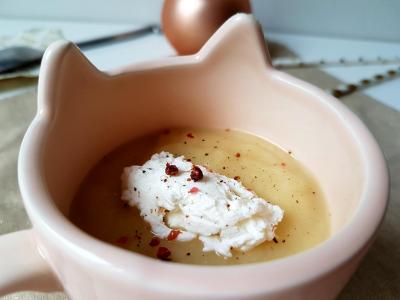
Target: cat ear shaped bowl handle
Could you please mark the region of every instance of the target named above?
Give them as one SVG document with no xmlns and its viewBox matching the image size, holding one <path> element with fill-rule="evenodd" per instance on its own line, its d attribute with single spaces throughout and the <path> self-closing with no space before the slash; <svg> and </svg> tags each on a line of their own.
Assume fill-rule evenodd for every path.
<svg viewBox="0 0 400 300">
<path fill-rule="evenodd" d="M 62 288 L 57 278 L 53 272 L 48 262 L 42 256 L 38 248 L 35 239 L 33 230 L 30 229 L 4 235 L 0 237 L 0 295 L 5 295 L 14 292 L 28 290 L 47 292 L 62 291 Z"/>
</svg>

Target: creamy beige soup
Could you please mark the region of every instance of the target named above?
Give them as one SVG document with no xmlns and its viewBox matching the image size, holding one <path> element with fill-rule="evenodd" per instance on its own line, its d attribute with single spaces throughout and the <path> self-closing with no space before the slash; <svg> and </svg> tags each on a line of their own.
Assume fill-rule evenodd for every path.
<svg viewBox="0 0 400 300">
<path fill-rule="evenodd" d="M 243 132 L 231 130 L 199 129 L 180 129 L 166 130 L 136 139 L 120 147 L 103 158 L 89 173 L 81 185 L 71 207 L 70 218 L 76 225 L 93 236 L 112 244 L 151 257 L 156 257 L 159 247 L 165 247 L 171 252 L 170 259 L 174 262 L 207 265 L 221 265 L 250 263 L 266 261 L 291 255 L 313 247 L 328 238 L 330 231 L 329 214 L 321 191 L 316 181 L 302 165 L 294 158 L 295 154 L 284 150 L 259 137 Z M 227 259 L 212 252 L 203 253 L 201 241 L 182 242 L 162 240 L 158 246 L 150 245 L 153 236 L 150 230 L 150 226 L 143 221 L 136 208 L 129 207 L 120 200 L 121 186 L 120 176 L 125 166 L 142 164 L 154 154 L 163 150 L 192 159 L 193 163 L 206 166 L 217 172 L 230 177 L 235 177 L 261 197 L 284 209 L 284 217 L 276 231 L 276 240 L 269 242 L 265 242 L 248 252 L 244 253 L 236 251 L 232 258 Z"/>
</svg>

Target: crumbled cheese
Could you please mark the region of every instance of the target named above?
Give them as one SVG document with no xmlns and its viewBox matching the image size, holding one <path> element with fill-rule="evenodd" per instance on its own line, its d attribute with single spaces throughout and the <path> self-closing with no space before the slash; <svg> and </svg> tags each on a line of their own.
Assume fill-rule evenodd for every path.
<svg viewBox="0 0 400 300">
<path fill-rule="evenodd" d="M 160 238 L 167 238 L 172 229 L 180 230 L 180 234 L 176 237 L 176 241 L 187 241 L 198 237 L 203 243 L 203 251 L 214 251 L 218 254 L 227 257 L 232 256 L 231 250 L 235 249 L 245 252 L 264 242 L 273 240 L 275 227 L 283 219 L 283 211 L 279 206 L 271 204 L 245 188 L 240 182 L 209 170 L 202 166 L 198 166 L 203 174 L 203 178 L 197 181 L 191 180 L 190 176 L 193 165 L 182 156 L 176 157 L 167 152 L 161 152 L 152 156 L 143 166 L 134 166 L 126 167 L 122 175 L 122 199 L 131 205 L 139 208 L 141 216 L 151 225 L 153 233 Z M 175 165 L 179 170 L 178 174 L 170 176 L 165 173 L 166 164 Z"/>
</svg>

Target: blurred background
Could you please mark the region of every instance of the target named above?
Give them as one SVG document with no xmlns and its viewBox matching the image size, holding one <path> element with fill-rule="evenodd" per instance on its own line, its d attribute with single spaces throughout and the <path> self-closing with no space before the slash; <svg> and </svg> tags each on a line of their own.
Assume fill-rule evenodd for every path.
<svg viewBox="0 0 400 300">
<path fill-rule="evenodd" d="M 334 1 L 306 0 L 252 0 L 253 9 L 256 16 L 267 30 L 284 32 L 363 39 L 373 39 L 400 42 L 400 19 L 397 15 L 400 11 L 400 2 L 395 0 L 374 0 L 370 1 L 360 0 L 338 0 Z M 96 22 L 121 23 L 144 22 L 158 22 L 163 0 L 116 0 L 110 1 L 88 0 L 71 0 L 67 1 L 57 0 L 1 0 L 0 5 L 0 17 L 9 18 L 23 18 L 45 20 Z"/>
<path fill-rule="evenodd" d="M 400 101 L 397 96 L 400 85 L 399 73 L 400 57 L 400 19 L 398 15 L 400 8 L 400 1 L 392 0 L 342 0 L 330 1 L 308 0 L 251 0 L 253 13 L 262 24 L 274 63 L 279 68 L 282 63 L 290 66 L 282 69 L 300 69 L 306 67 L 317 67 L 351 87 L 329 86 L 322 86 L 338 97 L 354 92 L 354 86 L 381 102 L 395 109 L 400 110 Z M 142 27 L 148 24 L 159 24 L 163 0 L 118 0 L 110 1 L 88 0 L 83 1 L 77 0 L 64 1 L 58 0 L 0 0 L 0 49 L 5 47 L 10 40 L 17 44 L 21 41 L 40 39 L 40 46 L 43 50 L 51 41 L 62 38 L 76 42 L 80 42 L 106 36 L 118 34 Z M 101 70 L 108 70 L 129 64 L 162 56 L 174 55 L 175 51 L 162 34 L 151 34 L 139 38 L 83 49 L 88 58 Z M 21 88 L 33 87 L 28 80 L 17 82 L 0 82 L 0 98 L 9 95 L 3 91 L 15 93 Z M 38 68 L 11 75 L 0 75 L 0 79 L 11 78 L 35 78 L 38 74 Z"/>
</svg>

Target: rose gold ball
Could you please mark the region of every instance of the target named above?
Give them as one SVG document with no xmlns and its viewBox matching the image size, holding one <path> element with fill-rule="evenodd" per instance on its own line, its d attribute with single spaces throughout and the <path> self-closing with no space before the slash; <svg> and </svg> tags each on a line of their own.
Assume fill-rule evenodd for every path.
<svg viewBox="0 0 400 300">
<path fill-rule="evenodd" d="M 192 54 L 198 52 L 203 45 L 220 26 L 231 16 L 239 12 L 251 13 L 250 0 L 165 0 L 162 12 L 162 29 L 167 38 L 179 54 Z"/>
</svg>

